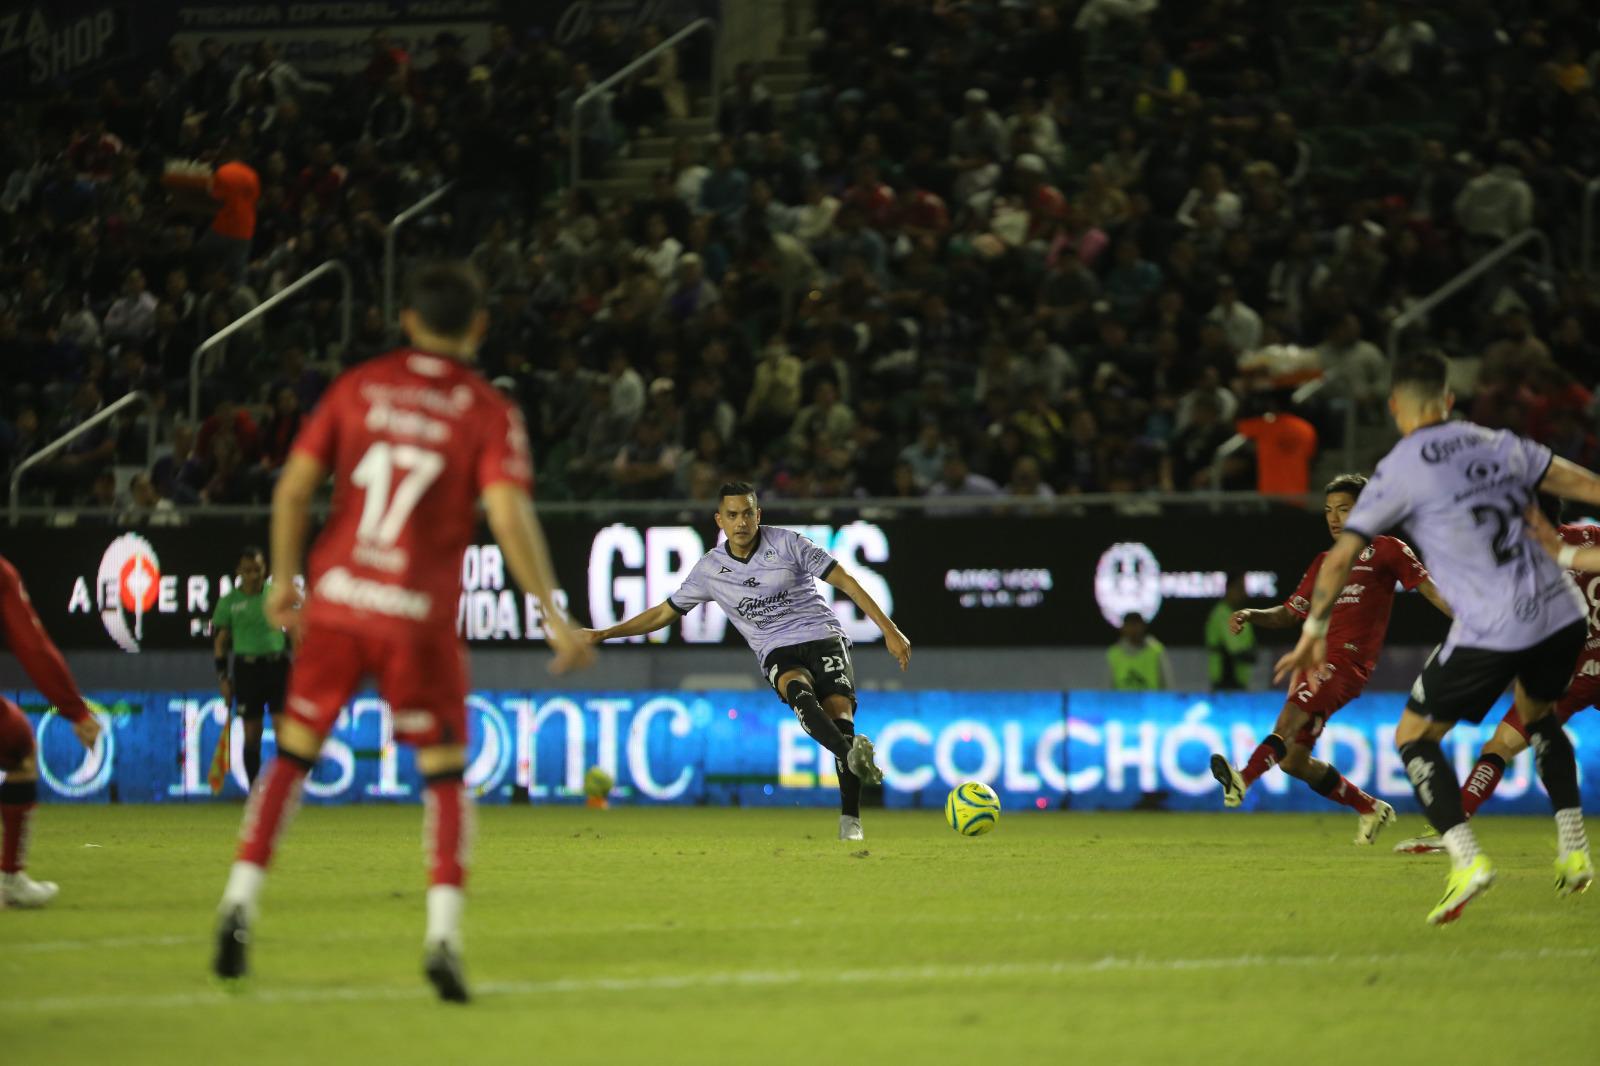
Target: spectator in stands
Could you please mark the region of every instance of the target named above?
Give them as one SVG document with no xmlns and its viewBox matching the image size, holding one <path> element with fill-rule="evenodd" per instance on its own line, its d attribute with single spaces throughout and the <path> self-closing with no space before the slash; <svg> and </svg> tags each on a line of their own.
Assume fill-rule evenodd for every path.
<svg viewBox="0 0 1600 1066">
<path fill-rule="evenodd" d="M 714 157 L 714 165 L 701 184 L 698 205 L 699 210 L 713 215 L 722 222 L 733 222 L 744 211 L 749 194 L 749 177 L 737 163 L 734 143 L 725 139 L 717 145 Z"/>
<path fill-rule="evenodd" d="M 1004 493 L 992 479 L 972 471 L 965 456 L 958 450 L 952 449 L 945 454 L 940 475 L 927 489 L 925 495 L 932 497 L 996 497 Z M 980 509 L 948 506 L 938 508 L 939 513 L 980 513 Z"/>
<path fill-rule="evenodd" d="M 1215 395 L 1203 392 L 1190 399 L 1187 410 L 1179 420 L 1179 427 L 1169 443 L 1161 475 L 1162 486 L 1168 491 L 1188 491 L 1214 487 L 1212 471 L 1217 451 L 1232 435 L 1227 428 L 1220 405 Z"/>
<path fill-rule="evenodd" d="M 819 437 L 831 443 L 846 440 L 851 434 L 855 425 L 855 417 L 851 409 L 839 400 L 839 386 L 831 376 L 817 379 L 812 392 L 812 403 L 800 409 L 796 415 L 790 434 L 791 446 L 802 450 Z"/>
<path fill-rule="evenodd" d="M 674 486 L 681 449 L 668 441 L 659 422 L 649 417 L 640 420 L 636 426 L 631 440 L 618 451 L 610 475 L 620 498 L 645 499 L 671 498 L 675 490 Z"/>
<path fill-rule="evenodd" d="M 718 128 L 725 138 L 736 138 L 754 134 L 765 135 L 774 130 L 774 104 L 770 91 L 761 83 L 753 63 L 741 62 L 735 68 L 733 84 L 723 91 L 718 111 Z"/>
<path fill-rule="evenodd" d="M 1260 346 L 1262 334 L 1262 321 L 1258 313 L 1240 301 L 1238 289 L 1232 276 L 1225 274 L 1218 278 L 1217 304 L 1205 315 L 1205 320 L 1220 326 L 1229 345 L 1235 352 L 1244 353 L 1253 351 Z"/>
<path fill-rule="evenodd" d="M 1178 221 L 1187 227 L 1195 228 L 1201 225 L 1200 208 L 1208 208 L 1217 225 L 1226 230 L 1236 229 L 1242 221 L 1242 202 L 1238 194 L 1228 187 L 1221 167 L 1214 163 L 1208 163 L 1200 169 L 1195 187 L 1188 192 L 1176 215 Z"/>
<path fill-rule="evenodd" d="M 1257 490 L 1264 495 L 1304 496 L 1309 492 L 1311 464 L 1317 448 L 1317 433 L 1310 423 L 1285 409 L 1282 398 L 1268 393 L 1265 413 L 1241 420 L 1236 427 L 1238 433 L 1255 443 L 1257 463 Z"/>
<path fill-rule="evenodd" d="M 1467 182 L 1454 201 L 1454 214 L 1463 232 L 1482 250 L 1504 241 L 1528 228 L 1532 221 L 1535 204 L 1534 195 L 1518 165 L 1522 152 L 1517 145 L 1503 145 L 1492 168 Z"/>
<path fill-rule="evenodd" d="M 128 501 L 115 519 L 117 524 L 124 527 L 166 526 L 175 525 L 180 521 L 176 507 L 171 499 L 162 496 L 156 487 L 150 474 L 142 471 L 133 475 L 129 482 Z"/>
<path fill-rule="evenodd" d="M 310 96 L 326 96 L 332 92 L 332 87 L 324 83 L 304 78 L 292 65 L 279 59 L 275 45 L 269 41 L 260 41 L 252 49 L 250 61 L 237 72 L 228 91 L 229 106 L 237 106 L 244 98 L 248 85 L 258 87 L 268 107 L 288 99 L 302 104 Z"/>
<path fill-rule="evenodd" d="M 129 272 L 124 282 L 121 296 L 110 305 L 106 312 L 105 323 L 105 337 L 110 344 L 143 344 L 153 335 L 155 327 L 156 299 L 147 289 L 143 270 L 135 269 Z"/>
<path fill-rule="evenodd" d="M 1383 416 L 1382 407 L 1388 396 L 1389 367 L 1387 359 L 1376 346 L 1363 338 L 1361 319 L 1351 312 L 1337 319 L 1316 351 L 1324 378 L 1343 402 L 1354 403 L 1361 417 L 1368 422 L 1379 422 Z"/>
</svg>

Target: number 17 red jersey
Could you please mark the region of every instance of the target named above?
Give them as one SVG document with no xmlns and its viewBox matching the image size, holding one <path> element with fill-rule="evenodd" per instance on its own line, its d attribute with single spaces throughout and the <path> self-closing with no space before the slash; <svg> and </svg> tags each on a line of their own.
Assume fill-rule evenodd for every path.
<svg viewBox="0 0 1600 1066">
<path fill-rule="evenodd" d="M 421 632 L 454 631 L 459 596 L 462 557 L 477 528 L 477 501 L 487 486 L 504 481 L 531 491 L 532 473 L 527 438 L 520 412 L 468 365 L 450 358 L 402 348 L 343 373 L 328 390 L 297 437 L 293 450 L 315 459 L 334 475 L 334 495 L 330 520 L 315 540 L 307 569 L 306 622 L 388 639 L 407 639 Z"/>
</svg>

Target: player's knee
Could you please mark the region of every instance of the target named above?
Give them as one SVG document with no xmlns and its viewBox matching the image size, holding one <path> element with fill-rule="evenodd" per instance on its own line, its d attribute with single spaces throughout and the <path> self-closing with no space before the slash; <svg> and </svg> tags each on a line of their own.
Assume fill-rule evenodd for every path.
<svg viewBox="0 0 1600 1066">
<path fill-rule="evenodd" d="M 1284 757 L 1278 764 L 1279 768 L 1288 774 L 1297 778 L 1304 778 L 1309 772 L 1313 761 L 1307 748 L 1298 744 L 1291 744 Z"/>
<path fill-rule="evenodd" d="M 323 739 L 317 731 L 303 722 L 293 719 L 286 719 L 277 734 L 277 748 L 280 755 L 309 766 L 314 766 L 319 757 Z"/>
<path fill-rule="evenodd" d="M 429 782 L 439 781 L 462 780 L 466 765 L 466 750 L 463 745 L 453 744 L 436 744 L 418 748 L 416 759 L 418 771 Z"/>
<path fill-rule="evenodd" d="M 822 700 L 822 705 L 826 714 L 834 720 L 853 720 L 854 705 L 848 697 L 840 695 L 831 695 Z"/>
<path fill-rule="evenodd" d="M 805 698 L 817 699 L 812 679 L 806 671 L 798 671 L 787 676 L 782 686 L 786 701 L 792 705 Z"/>
</svg>

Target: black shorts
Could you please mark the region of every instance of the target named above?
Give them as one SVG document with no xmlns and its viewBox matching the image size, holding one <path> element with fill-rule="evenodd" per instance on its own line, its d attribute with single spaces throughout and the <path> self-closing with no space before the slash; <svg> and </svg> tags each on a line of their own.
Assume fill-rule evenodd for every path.
<svg viewBox="0 0 1600 1066">
<path fill-rule="evenodd" d="M 842 696 L 848 698 L 853 706 L 857 703 L 853 665 L 848 641 L 835 637 L 775 649 L 768 654 L 763 664 L 764 674 L 781 699 L 787 699 L 778 686 L 779 678 L 794 669 L 804 669 L 812 676 L 814 688 L 820 700 L 830 696 Z"/>
<path fill-rule="evenodd" d="M 269 657 L 250 657 L 236 656 L 234 666 L 234 683 L 236 710 L 239 717 L 247 720 L 260 719 L 267 710 L 276 715 L 285 709 L 289 664 L 287 656 Z"/>
<path fill-rule="evenodd" d="M 1587 619 L 1566 627 L 1528 648 L 1515 651 L 1499 651 L 1468 647 L 1455 647 L 1447 660 L 1441 660 L 1436 648 L 1410 692 L 1407 709 L 1435 720 L 1480 723 L 1512 682 L 1519 681 L 1532 699 L 1556 703 L 1567 691 L 1579 656 L 1587 639 Z"/>
</svg>

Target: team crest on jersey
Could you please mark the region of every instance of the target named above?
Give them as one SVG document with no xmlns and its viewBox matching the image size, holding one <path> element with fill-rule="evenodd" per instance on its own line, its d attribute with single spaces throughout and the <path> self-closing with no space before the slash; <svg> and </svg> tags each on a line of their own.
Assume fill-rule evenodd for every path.
<svg viewBox="0 0 1600 1066">
<path fill-rule="evenodd" d="M 776 555 L 775 551 L 771 549 L 767 549 L 764 553 L 763 560 L 768 563 L 772 563 L 776 561 Z"/>
<path fill-rule="evenodd" d="M 1304 597 L 1296 595 L 1290 599 L 1290 605 L 1296 612 L 1304 614 L 1309 612 L 1310 605 L 1308 600 Z"/>
<path fill-rule="evenodd" d="M 1375 555 L 1375 547 L 1370 545 L 1362 551 L 1359 557 L 1360 562 L 1369 562 Z"/>
</svg>

